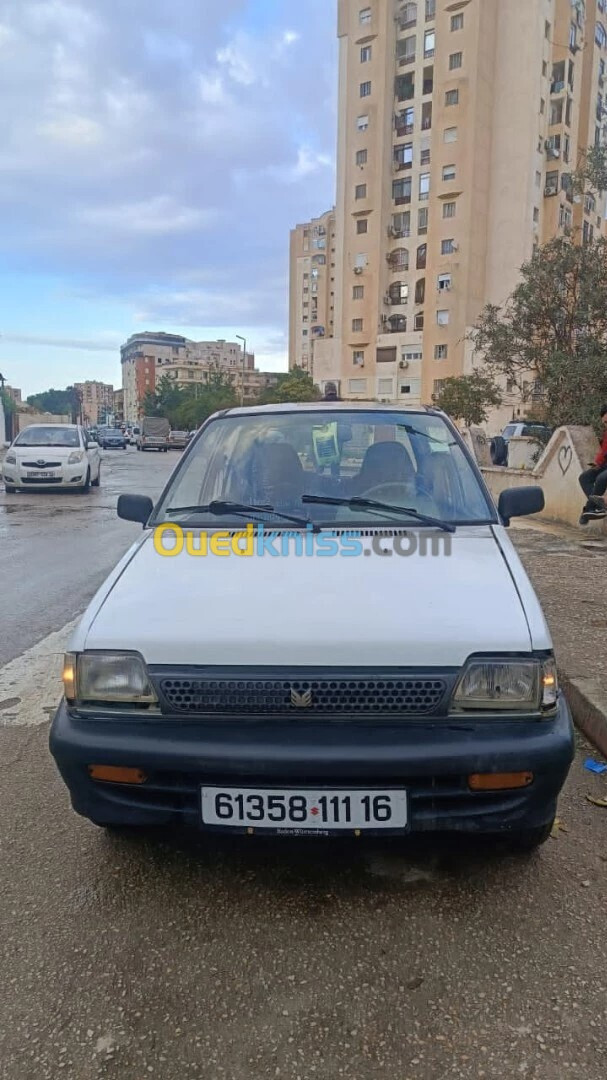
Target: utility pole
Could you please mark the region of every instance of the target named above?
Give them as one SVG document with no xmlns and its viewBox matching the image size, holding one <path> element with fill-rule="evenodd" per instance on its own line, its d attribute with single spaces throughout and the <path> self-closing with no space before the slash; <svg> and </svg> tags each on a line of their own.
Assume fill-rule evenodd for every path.
<svg viewBox="0 0 607 1080">
<path fill-rule="evenodd" d="M 241 376 L 241 384 L 240 401 L 241 407 L 244 403 L 244 375 L 247 357 L 247 338 L 240 335 L 236 335 L 236 339 L 243 341 L 243 360 Z"/>
</svg>

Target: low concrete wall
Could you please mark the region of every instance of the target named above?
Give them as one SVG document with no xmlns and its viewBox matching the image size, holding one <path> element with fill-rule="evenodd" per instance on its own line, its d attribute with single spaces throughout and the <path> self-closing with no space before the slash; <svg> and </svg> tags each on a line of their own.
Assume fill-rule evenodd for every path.
<svg viewBox="0 0 607 1080">
<path fill-rule="evenodd" d="M 18 412 L 14 415 L 15 429 L 15 435 L 22 431 L 28 426 L 41 424 L 45 425 L 58 424 L 72 424 L 71 416 L 58 415 L 47 413 L 32 413 Z"/>
<path fill-rule="evenodd" d="M 543 488 L 546 506 L 541 518 L 577 527 L 584 500 L 584 496 L 579 486 L 579 477 L 596 455 L 598 446 L 596 436 L 591 428 L 570 426 L 557 429 L 541 457 L 533 469 L 520 469 L 480 466 L 487 484 L 496 502 L 503 490 L 526 485 L 538 485 Z"/>
</svg>

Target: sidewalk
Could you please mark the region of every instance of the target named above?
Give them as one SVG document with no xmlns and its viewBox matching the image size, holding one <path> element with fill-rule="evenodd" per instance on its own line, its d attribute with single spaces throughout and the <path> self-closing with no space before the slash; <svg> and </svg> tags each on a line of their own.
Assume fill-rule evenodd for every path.
<svg viewBox="0 0 607 1080">
<path fill-rule="evenodd" d="M 581 530 L 533 524 L 529 526 L 521 522 L 511 529 L 511 536 L 540 599 L 552 633 L 562 682 L 565 687 L 578 725 L 607 753 L 607 601 L 604 595 L 604 584 L 607 571 L 607 542 Z"/>
</svg>

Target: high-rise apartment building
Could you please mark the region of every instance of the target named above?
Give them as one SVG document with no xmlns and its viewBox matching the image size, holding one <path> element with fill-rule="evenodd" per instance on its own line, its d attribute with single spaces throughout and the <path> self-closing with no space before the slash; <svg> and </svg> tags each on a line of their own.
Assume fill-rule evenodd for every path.
<svg viewBox="0 0 607 1080">
<path fill-rule="evenodd" d="M 467 373 L 473 366 L 469 333 L 485 303 L 502 304 L 515 286 L 521 264 L 530 257 L 535 246 L 572 227 L 586 240 L 602 229 L 601 207 L 591 194 L 581 199 L 572 192 L 571 176 L 588 146 L 605 141 L 607 12 L 604 0 L 453 0 L 338 0 L 340 55 L 334 338 L 316 343 L 315 381 L 338 380 L 342 397 L 427 404 L 445 377 Z M 511 414 L 516 402 L 506 399 L 504 411 Z"/>
<path fill-rule="evenodd" d="M 334 326 L 335 250 L 335 209 L 307 223 L 298 225 L 291 231 L 290 246 L 289 368 L 297 366 L 313 374 L 315 350 L 319 341 L 333 337 Z"/>
<path fill-rule="evenodd" d="M 79 395 L 81 404 L 81 415 L 82 423 L 93 425 L 105 423 L 107 417 L 112 417 L 114 410 L 114 389 L 112 385 L 93 380 L 88 380 L 81 383 L 75 383 L 74 388 Z"/>
</svg>

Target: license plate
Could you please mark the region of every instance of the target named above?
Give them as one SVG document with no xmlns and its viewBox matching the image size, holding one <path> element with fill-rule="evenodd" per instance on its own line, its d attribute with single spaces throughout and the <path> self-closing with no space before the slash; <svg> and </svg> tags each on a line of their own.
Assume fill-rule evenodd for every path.
<svg viewBox="0 0 607 1080">
<path fill-rule="evenodd" d="M 201 791 L 202 813 L 203 824 L 216 827 L 256 830 L 260 829 L 291 833 L 310 832 L 381 830 L 405 831 L 408 824 L 408 810 L 407 793 L 403 790 L 247 789 L 204 787 Z"/>
<path fill-rule="evenodd" d="M 28 471 L 27 475 L 30 478 L 34 478 L 51 479 L 56 478 L 59 474 L 54 471 L 50 471 Z"/>
</svg>

